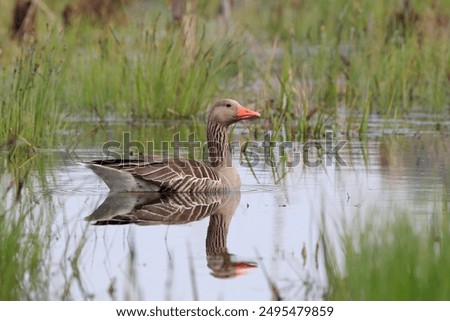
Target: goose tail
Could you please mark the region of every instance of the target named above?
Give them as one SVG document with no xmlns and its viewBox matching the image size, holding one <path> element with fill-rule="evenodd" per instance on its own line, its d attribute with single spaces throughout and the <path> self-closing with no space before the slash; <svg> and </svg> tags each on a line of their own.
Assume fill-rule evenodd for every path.
<svg viewBox="0 0 450 321">
<path fill-rule="evenodd" d="M 160 187 L 150 182 L 138 177 L 134 176 L 130 172 L 111 167 L 92 163 L 88 163 L 84 165 L 91 169 L 96 175 L 100 177 L 103 181 L 109 188 L 111 192 L 158 192 L 160 189 Z"/>
</svg>

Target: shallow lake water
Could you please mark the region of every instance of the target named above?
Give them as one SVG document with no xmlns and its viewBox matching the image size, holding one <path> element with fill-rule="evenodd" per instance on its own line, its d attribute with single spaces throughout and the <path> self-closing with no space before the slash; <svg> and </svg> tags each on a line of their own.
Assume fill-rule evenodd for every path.
<svg viewBox="0 0 450 321">
<path fill-rule="evenodd" d="M 387 121 L 371 120 L 367 139 L 346 141 L 339 153 L 345 164 L 337 164 L 335 155 L 330 156 L 331 164 L 327 164 L 327 154 L 318 155 L 313 147 L 308 155 L 311 162 L 320 161 L 318 166 L 305 165 L 304 144 L 295 143 L 285 158 L 279 156 L 276 148 L 273 160 L 277 163 L 275 167 L 264 161 L 262 148 L 252 150 L 262 156 L 260 162 L 252 166 L 238 153 L 234 153 L 233 162 L 241 176 L 242 186 L 240 193 L 200 198 L 196 196 L 179 199 L 172 196 L 164 198 L 141 195 L 110 195 L 107 186 L 90 170 L 79 162 L 101 157 L 102 144 L 109 138 L 121 137 L 123 130 L 134 131 L 128 124 L 111 124 L 104 132 L 85 139 L 69 153 L 58 151 L 42 151 L 56 160 L 50 165 L 46 187 L 39 189 L 39 181 L 35 192 L 49 195 L 55 213 L 52 218 L 49 262 L 51 273 L 49 299 L 100 300 L 267 300 L 275 299 L 294 300 L 323 300 L 327 284 L 320 233 L 324 228 L 328 238 L 339 248 L 339 235 L 344 227 L 358 220 L 385 220 L 402 211 L 417 218 L 417 222 L 432 219 L 444 200 L 450 199 L 450 151 L 449 120 L 441 121 L 439 131 L 435 127 L 436 121 L 418 118 L 413 121 L 398 122 L 397 128 L 382 132 Z M 138 206 L 165 206 L 183 213 L 165 224 L 154 218 L 141 219 L 137 225 L 123 217 L 102 217 L 97 209 L 103 202 L 110 213 L 114 208 L 119 214 Z M 139 131 L 143 137 L 156 137 L 155 147 L 178 130 L 185 141 L 192 129 L 189 124 L 170 126 L 149 123 Z M 254 136 L 248 126 L 234 129 L 233 139 L 243 142 Z M 295 160 L 296 155 L 300 157 L 299 165 L 291 166 L 285 162 Z M 338 136 L 333 138 L 332 147 L 345 138 Z M 210 209 L 200 208 L 205 203 L 210 205 Z M 318 140 L 322 147 L 327 142 Z M 93 213 L 98 216 L 88 218 Z"/>
</svg>

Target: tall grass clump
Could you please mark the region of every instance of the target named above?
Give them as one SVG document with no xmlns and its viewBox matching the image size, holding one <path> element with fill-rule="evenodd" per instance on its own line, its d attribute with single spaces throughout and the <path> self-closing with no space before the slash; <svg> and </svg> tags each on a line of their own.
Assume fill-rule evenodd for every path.
<svg viewBox="0 0 450 321">
<path fill-rule="evenodd" d="M 0 300 L 43 300 L 48 299 L 48 284 L 49 280 L 47 260 L 49 241 L 50 240 L 48 226 L 44 219 L 48 216 L 48 210 L 47 205 L 40 205 L 29 200 L 25 202 L 8 202 L 9 195 L 4 194 L 0 206 Z"/>
<path fill-rule="evenodd" d="M 15 146 L 26 146 L 30 149 L 53 146 L 58 139 L 58 131 L 61 127 L 62 112 L 57 97 L 61 87 L 61 74 L 63 67 L 63 59 L 61 53 L 54 41 L 50 40 L 41 44 L 30 44 L 24 46 L 11 64 L 2 66 L 0 77 L 0 92 L 1 96 L 0 105 L 0 146 L 9 150 L 13 150 Z"/>
<path fill-rule="evenodd" d="M 242 46 L 235 40 L 223 20 L 202 16 L 203 1 L 197 10 L 188 11 L 180 24 L 172 20 L 168 4 L 164 2 L 147 3 L 136 1 L 136 7 L 130 5 L 127 23 L 91 23 L 85 19 L 76 19 L 73 24 L 64 28 L 58 10 L 62 10 L 63 3 L 55 5 L 54 21 L 42 13 L 37 26 L 37 36 L 33 43 L 24 42 L 18 46 L 23 48 L 21 55 L 17 53 L 16 46 L 13 42 L 2 44 L 2 79 L 1 88 L 3 92 L 2 111 L 6 111 L 5 122 L 12 126 L 4 126 L 1 138 L 5 141 L 18 138 L 33 144 L 41 135 L 30 131 L 40 129 L 39 123 L 44 114 L 48 124 L 55 124 L 54 113 L 70 113 L 75 116 L 94 116 L 133 119 L 191 118 L 200 112 L 204 113 L 208 103 L 225 91 L 236 76 L 240 59 L 243 54 Z M 43 20 L 48 22 L 47 28 L 43 28 Z M 0 34 L 8 32 L 0 27 Z"/>
<path fill-rule="evenodd" d="M 51 238 L 51 227 L 54 211 L 54 204 L 46 190 L 49 184 L 54 185 L 54 177 L 48 173 L 52 166 L 55 158 L 42 153 L 36 153 L 31 155 L 28 147 L 24 145 L 18 145 L 8 153 L 2 153 L 0 168 L 1 173 L 0 178 L 0 300 L 48 300 L 49 270 L 49 249 Z"/>
<path fill-rule="evenodd" d="M 261 73 L 276 78 L 281 76 L 286 65 L 290 75 L 289 86 L 293 93 L 294 118 L 301 122 L 300 128 L 306 128 L 303 113 L 305 98 L 310 110 L 317 110 L 316 115 L 322 115 L 321 122 L 328 119 L 328 126 L 343 131 L 354 130 L 360 134 L 365 134 L 367 114 L 376 113 L 388 118 L 403 116 L 413 112 L 421 112 L 445 115 L 450 104 L 449 68 L 450 54 L 450 7 L 444 2 L 432 2 L 423 0 L 398 2 L 385 0 L 373 2 L 367 1 L 302 1 L 293 0 L 282 2 L 268 2 L 248 1 L 236 15 L 240 17 L 251 11 L 255 12 L 251 19 L 246 19 L 245 23 L 257 44 L 269 52 L 274 51 L 269 46 L 278 48 L 277 55 L 267 63 L 258 66 L 270 66 L 270 73 L 265 70 Z M 282 91 L 283 87 L 274 82 L 265 81 L 264 92 Z M 317 127 L 318 118 L 310 117 L 307 123 L 313 128 Z M 345 122 L 341 123 L 340 116 L 345 114 Z M 295 128 L 299 123 L 293 122 Z"/>
<path fill-rule="evenodd" d="M 328 248 L 326 256 L 329 290 L 327 298 L 333 300 L 450 300 L 450 277 L 448 273 L 448 266 L 450 262 L 450 252 L 448 247 L 450 238 L 448 203 L 444 202 L 442 215 L 433 215 L 430 225 L 421 220 L 419 227 L 410 219 L 406 219 L 406 213 L 400 213 L 397 219 L 381 226 L 371 223 L 367 223 L 355 231 L 348 232 L 342 237 L 343 264 L 342 268 L 338 266 L 335 253 Z"/>
<path fill-rule="evenodd" d="M 15 56 L 11 48 L 17 45 L 0 40 L 2 70 L 1 83 L 2 89 L 1 116 L 7 125 L 0 130 L 0 144 L 19 139 L 38 146 L 38 139 L 54 131 L 41 132 L 39 124 L 44 115 L 48 115 L 48 124 L 55 124 L 54 114 L 63 112 L 81 115 L 131 119 L 189 118 L 203 112 L 208 103 L 220 96 L 249 97 L 243 100 L 265 100 L 261 107 L 275 129 L 282 123 L 285 137 L 296 139 L 323 135 L 325 128 L 362 135 L 366 134 L 368 116 L 376 113 L 389 119 L 419 112 L 447 115 L 450 102 L 450 41 L 450 8 L 445 1 L 390 1 L 326 0 L 250 1 L 234 2 L 229 15 L 216 1 L 188 1 L 186 13 L 179 22 L 171 16 L 169 4 L 164 1 L 127 1 L 124 19 L 116 23 L 96 21 L 88 17 L 75 19 L 71 25 L 64 27 L 60 13 L 68 0 L 58 1 L 46 1 L 54 11 L 50 14 L 39 13 L 35 43 L 29 46 L 23 45 L 23 54 Z M 7 26 L 0 24 L 0 35 L 7 35 Z M 12 8 L 12 3 L 5 4 L 5 8 Z"/>
<path fill-rule="evenodd" d="M 321 137 L 326 128 L 330 128 L 336 120 L 340 105 L 339 98 L 339 88 L 334 82 L 338 70 L 335 61 L 329 59 L 330 55 L 329 48 L 305 49 L 299 49 L 292 45 L 286 45 L 281 50 L 281 57 L 272 57 L 264 72 L 265 78 L 266 93 L 271 97 L 275 97 L 271 104 L 265 104 L 262 108 L 265 115 L 270 118 L 270 122 L 275 132 L 280 132 L 280 124 L 288 139 L 303 140 L 309 137 Z M 321 63 L 313 63 L 320 59 Z M 272 79 L 275 74 L 277 79 Z"/>
<path fill-rule="evenodd" d="M 79 52 L 71 56 L 71 70 L 67 80 L 68 85 L 63 99 L 76 112 L 94 112 L 102 116 L 108 113 L 117 114 L 121 117 L 158 119 L 167 118 L 189 118 L 204 110 L 209 102 L 221 91 L 235 74 L 237 63 L 242 53 L 238 46 L 226 33 L 219 30 L 213 33 L 203 20 L 195 16 L 185 27 L 174 24 L 167 15 L 162 14 L 156 17 L 151 17 L 144 22 L 120 28 L 107 30 L 95 41 L 74 49 Z M 69 43 L 81 30 L 68 31 L 66 38 Z"/>
</svg>

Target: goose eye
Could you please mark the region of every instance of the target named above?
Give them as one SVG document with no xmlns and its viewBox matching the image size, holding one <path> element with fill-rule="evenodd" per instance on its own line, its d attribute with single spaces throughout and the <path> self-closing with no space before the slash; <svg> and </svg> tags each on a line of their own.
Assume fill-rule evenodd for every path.
<svg viewBox="0 0 450 321">
<path fill-rule="evenodd" d="M 226 107 L 231 107 L 231 104 L 229 102 L 227 105 L 226 103 Z"/>
</svg>

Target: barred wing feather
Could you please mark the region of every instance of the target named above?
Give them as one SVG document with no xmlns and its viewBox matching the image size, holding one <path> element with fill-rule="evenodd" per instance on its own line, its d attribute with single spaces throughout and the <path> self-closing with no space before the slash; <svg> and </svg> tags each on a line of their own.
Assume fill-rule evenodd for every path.
<svg viewBox="0 0 450 321">
<path fill-rule="evenodd" d="M 134 160 L 93 161 L 88 166 L 92 169 L 102 178 L 112 191 L 130 191 L 134 190 L 168 192 L 166 191 L 187 192 L 196 192 L 215 191 L 223 188 L 223 184 L 217 171 L 203 163 L 192 159 L 147 158 Z M 131 173 L 132 177 L 125 177 Z"/>
</svg>

